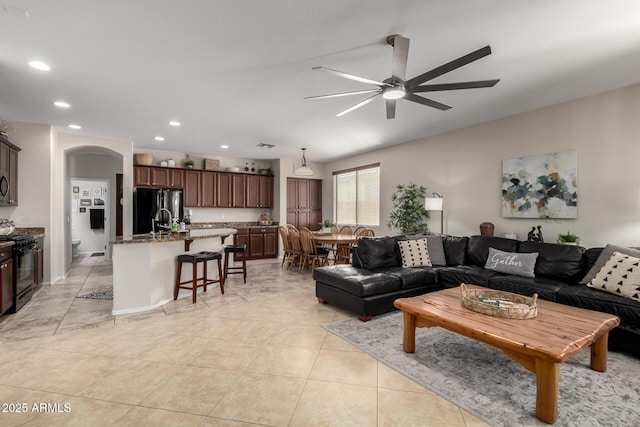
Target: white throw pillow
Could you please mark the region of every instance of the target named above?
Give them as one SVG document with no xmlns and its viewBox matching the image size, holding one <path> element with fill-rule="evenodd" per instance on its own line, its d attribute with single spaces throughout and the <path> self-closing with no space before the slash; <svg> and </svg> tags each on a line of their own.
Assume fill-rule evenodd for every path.
<svg viewBox="0 0 640 427">
<path fill-rule="evenodd" d="M 608 292 L 640 302 L 640 258 L 637 258 L 617 252 L 614 252 L 610 259 L 609 259 L 587 286 Z"/>
<path fill-rule="evenodd" d="M 398 241 L 398 244 L 402 259 L 402 266 L 407 267 L 432 266 L 429 255 L 427 244 L 427 238 L 422 238 L 424 239 Z"/>
</svg>

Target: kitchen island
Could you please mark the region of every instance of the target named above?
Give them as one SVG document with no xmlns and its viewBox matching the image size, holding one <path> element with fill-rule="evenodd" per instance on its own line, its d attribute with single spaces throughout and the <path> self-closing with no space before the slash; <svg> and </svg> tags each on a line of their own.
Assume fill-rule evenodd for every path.
<svg viewBox="0 0 640 427">
<path fill-rule="evenodd" d="M 173 300 L 176 265 L 176 258 L 179 254 L 206 251 L 221 251 L 224 245 L 233 243 L 231 238 L 225 243 L 226 238 L 236 233 L 236 229 L 229 228 L 203 230 L 198 233 L 173 233 L 169 235 L 153 236 L 147 234 L 118 238 L 110 243 L 113 250 L 113 303 L 112 314 L 117 315 L 151 310 Z M 191 276 L 191 268 L 183 270 L 182 280 L 189 280 Z M 212 275 L 216 274 L 217 269 L 212 266 L 208 269 Z M 180 296 L 191 295 L 191 291 L 182 290 Z"/>
</svg>

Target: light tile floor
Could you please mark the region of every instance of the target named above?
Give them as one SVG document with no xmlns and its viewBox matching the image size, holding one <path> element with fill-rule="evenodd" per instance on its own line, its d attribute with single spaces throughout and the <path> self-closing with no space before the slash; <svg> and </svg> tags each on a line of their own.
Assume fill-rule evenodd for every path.
<svg viewBox="0 0 640 427">
<path fill-rule="evenodd" d="M 228 278 L 223 296 L 214 285 L 193 304 L 187 297 L 145 313 L 112 317 L 111 302 L 75 297 L 111 285 L 111 265 L 101 257 L 79 257 L 65 280 L 38 290 L 32 301 L 16 314 L 0 318 L 0 426 L 10 426 L 306 426 L 487 426 L 483 422 L 326 331 L 322 326 L 351 316 L 333 307 L 317 303 L 311 274 L 282 270 L 278 260 L 249 262 L 249 277 L 246 285 L 239 274 Z"/>
</svg>

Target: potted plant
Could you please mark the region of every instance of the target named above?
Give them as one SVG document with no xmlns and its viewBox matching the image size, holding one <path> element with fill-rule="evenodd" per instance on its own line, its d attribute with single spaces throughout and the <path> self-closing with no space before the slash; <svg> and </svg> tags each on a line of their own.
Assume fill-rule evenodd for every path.
<svg viewBox="0 0 640 427">
<path fill-rule="evenodd" d="M 427 233 L 429 230 L 427 222 L 429 218 L 429 213 L 425 208 L 424 204 L 426 193 L 426 187 L 410 183 L 407 185 L 396 185 L 396 191 L 391 195 L 392 209 L 388 219 L 388 227 L 398 229 L 404 234 Z"/>
<path fill-rule="evenodd" d="M 335 225 L 335 223 L 330 219 L 324 219 L 320 224 L 322 227 L 322 232 L 331 232 L 331 227 Z"/>
<path fill-rule="evenodd" d="M 566 245 L 578 245 L 580 239 L 578 235 L 574 233 L 572 233 L 568 231 L 566 234 L 559 234 L 558 237 L 558 243 Z"/>
</svg>

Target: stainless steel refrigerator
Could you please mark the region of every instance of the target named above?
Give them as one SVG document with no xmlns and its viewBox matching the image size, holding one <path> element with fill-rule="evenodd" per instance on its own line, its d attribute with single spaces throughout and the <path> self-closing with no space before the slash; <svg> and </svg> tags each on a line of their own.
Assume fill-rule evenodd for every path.
<svg viewBox="0 0 640 427">
<path fill-rule="evenodd" d="M 133 234 L 142 234 L 152 232 L 152 219 L 156 219 L 156 223 L 170 225 L 172 218 L 183 219 L 183 190 L 163 190 L 155 189 L 137 188 L 133 193 L 133 210 L 134 214 L 133 223 Z M 158 215 L 158 211 L 163 208 L 171 211 L 171 218 L 167 212 L 163 211 Z"/>
</svg>

